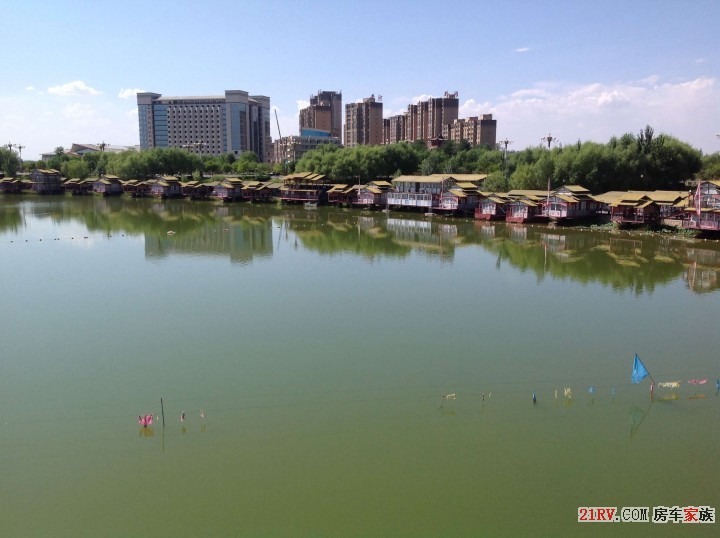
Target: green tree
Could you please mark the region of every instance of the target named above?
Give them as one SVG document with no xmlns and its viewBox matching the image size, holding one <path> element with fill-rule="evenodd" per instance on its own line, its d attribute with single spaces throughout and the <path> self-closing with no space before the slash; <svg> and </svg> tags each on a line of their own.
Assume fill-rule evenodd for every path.
<svg viewBox="0 0 720 538">
<path fill-rule="evenodd" d="M 511 176 L 509 181 L 511 189 L 531 190 L 540 188 L 540 184 L 542 180 L 537 179 L 535 167 L 529 163 L 521 163 L 515 170 Z"/>
<path fill-rule="evenodd" d="M 61 172 L 66 178 L 72 178 L 85 179 L 90 176 L 90 168 L 87 163 L 83 160 L 75 158 L 67 161 L 62 165 Z"/>
<path fill-rule="evenodd" d="M 705 180 L 716 179 L 720 179 L 720 153 L 717 152 L 712 154 L 703 156 L 702 161 L 702 168 L 698 175 L 699 178 Z"/>
<path fill-rule="evenodd" d="M 436 173 L 440 173 L 444 168 L 444 161 L 443 156 L 440 152 L 436 151 L 432 151 L 421 163 L 420 168 L 420 174 L 424 176 L 430 175 Z"/>
<path fill-rule="evenodd" d="M 59 146 L 55 148 L 53 157 L 47 162 L 49 168 L 54 169 L 60 171 L 62 167 L 63 163 L 69 160 L 69 156 L 66 154 L 63 146 Z"/>
<path fill-rule="evenodd" d="M 492 171 L 485 180 L 481 190 L 488 192 L 506 192 L 507 188 L 505 179 L 504 174 L 500 171 Z"/>
<path fill-rule="evenodd" d="M 4 146 L 0 148 L 0 170 L 8 177 L 14 177 L 20 168 L 20 160 L 16 153 Z"/>
</svg>

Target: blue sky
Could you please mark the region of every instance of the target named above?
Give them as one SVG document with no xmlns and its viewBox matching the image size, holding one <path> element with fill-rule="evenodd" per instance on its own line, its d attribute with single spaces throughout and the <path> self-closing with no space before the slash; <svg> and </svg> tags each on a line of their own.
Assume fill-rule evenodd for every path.
<svg viewBox="0 0 720 538">
<path fill-rule="evenodd" d="M 498 139 L 514 140 L 511 150 L 536 145 L 549 133 L 564 144 L 590 140 L 605 143 L 611 136 L 638 132 L 648 124 L 711 154 L 720 147 L 720 0 L 674 0 L 514 2 L 401 0 L 316 2 L 273 0 L 138 1 L 112 2 L 26 0 L 3 6 L 3 51 L 0 90 L 0 143 L 23 144 L 23 159 L 38 159 L 40 153 L 76 143 L 138 144 L 136 91 L 151 91 L 167 95 L 219 95 L 232 88 L 269 96 L 278 114 L 282 135 L 298 134 L 298 111 L 318 89 L 342 91 L 344 104 L 372 95 L 383 95 L 384 116 L 400 113 L 419 100 L 457 90 L 461 104 L 460 117 L 491 113 L 498 122 Z M 273 116 L 272 135 L 278 137 Z"/>
</svg>

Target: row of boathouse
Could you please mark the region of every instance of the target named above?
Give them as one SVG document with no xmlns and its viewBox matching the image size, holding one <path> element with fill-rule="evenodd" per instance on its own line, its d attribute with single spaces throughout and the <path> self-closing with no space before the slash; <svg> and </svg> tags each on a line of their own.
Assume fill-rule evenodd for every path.
<svg viewBox="0 0 720 538">
<path fill-rule="evenodd" d="M 311 173 L 296 173 L 275 180 L 263 181 L 232 178 L 212 182 L 182 181 L 176 176 L 163 176 L 150 180 L 124 180 L 107 174 L 95 179 L 63 179 L 58 171 L 37 169 L 30 174 L 30 180 L 0 178 L 0 193 L 18 193 L 28 189 L 41 194 L 59 194 L 67 192 L 78 195 L 95 193 L 102 196 L 126 195 L 138 197 L 213 199 L 229 202 L 236 201 L 302 203 L 309 207 L 326 204 L 381 209 L 412 209 L 422 211 L 427 215 L 441 214 L 520 223 L 550 221 L 567 224 L 591 221 L 610 221 L 622 225 L 651 225 L 670 220 L 684 228 L 720 232 L 720 180 L 700 181 L 696 189 L 689 191 L 613 191 L 595 195 L 581 185 L 566 185 L 553 190 L 511 190 L 507 192 L 487 192 L 482 189 L 485 174 L 436 174 L 428 176 L 400 176 L 389 181 L 381 180 L 352 185 L 334 183 L 323 175 Z"/>
</svg>

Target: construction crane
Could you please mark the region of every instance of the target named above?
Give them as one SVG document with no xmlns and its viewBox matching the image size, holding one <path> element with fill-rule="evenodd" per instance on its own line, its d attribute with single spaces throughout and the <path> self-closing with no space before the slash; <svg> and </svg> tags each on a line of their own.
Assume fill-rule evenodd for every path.
<svg viewBox="0 0 720 538">
<path fill-rule="evenodd" d="M 278 143 L 282 145 L 282 138 L 279 123 L 277 112 L 277 108 L 275 108 L 274 111 L 276 119 L 276 122 L 278 130 Z M 287 174 L 286 173 L 286 160 L 284 157 L 282 162 L 283 168 L 283 175 Z"/>
</svg>

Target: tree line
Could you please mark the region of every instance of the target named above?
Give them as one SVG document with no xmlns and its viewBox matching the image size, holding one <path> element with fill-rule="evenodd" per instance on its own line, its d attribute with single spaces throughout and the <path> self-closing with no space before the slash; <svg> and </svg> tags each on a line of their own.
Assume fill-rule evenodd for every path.
<svg viewBox="0 0 720 538">
<path fill-rule="evenodd" d="M 103 174 L 112 174 L 124 179 L 146 179 L 161 175 L 191 175 L 202 182 L 207 176 L 248 175 L 267 178 L 272 173 L 311 172 L 325 175 L 335 182 L 352 184 L 396 177 L 400 175 L 427 175 L 435 173 L 466 173 L 487 174 L 484 189 L 498 192 L 513 189 L 547 189 L 548 182 L 553 188 L 566 184 L 580 184 L 595 193 L 617 190 L 679 190 L 687 188 L 687 180 L 720 178 L 720 153 L 705 155 L 688 144 L 664 133 L 656 136 L 652 127 L 648 126 L 636 135 L 628 133 L 618 137 L 612 137 L 607 143 L 583 142 L 548 149 L 540 146 L 505 152 L 499 149 L 481 146 L 473 147 L 466 141 L 445 141 L 436 149 L 428 149 L 423 141 L 404 142 L 388 145 L 341 148 L 328 144 L 306 153 L 296 162 L 271 165 L 260 162 L 253 152 L 245 152 L 240 155 L 201 156 L 179 148 L 157 148 L 141 151 L 126 151 L 121 153 L 93 152 L 80 157 L 67 155 L 62 147 L 56 148 L 55 155 L 47 161 L 25 162 L 26 167 L 55 168 L 68 178 L 98 177 Z M 21 169 L 17 154 L 0 146 L 0 169 L 11 178 Z"/>
<path fill-rule="evenodd" d="M 109 174 L 115 175 L 123 179 L 148 179 L 160 175 L 171 175 L 192 176 L 199 180 L 205 179 L 205 175 L 254 175 L 268 177 L 273 169 L 269 164 L 260 162 L 256 154 L 252 152 L 245 152 L 236 158 L 233 154 L 225 154 L 217 156 L 209 155 L 199 155 L 180 148 L 154 148 L 142 151 L 130 150 L 118 153 L 102 152 L 89 152 L 81 156 L 68 155 L 62 147 L 57 147 L 52 158 L 45 161 L 25 162 L 25 168 L 47 168 L 59 170 L 64 177 L 84 179 Z M 9 168 L 15 172 L 5 174 L 12 175 L 19 170 L 19 162 Z"/>
<path fill-rule="evenodd" d="M 575 144 L 552 148 L 532 147 L 519 151 L 507 151 L 482 146 L 472 147 L 466 142 L 445 141 L 437 150 L 430 150 L 421 142 L 396 144 L 384 146 L 362 146 L 350 148 L 337 148 L 329 145 L 307 153 L 295 164 L 294 170 L 324 174 L 342 183 L 364 182 L 380 177 L 395 177 L 402 174 L 465 173 L 488 174 L 484 188 L 490 191 L 504 191 L 512 189 L 547 189 L 548 182 L 553 188 L 566 184 L 580 184 L 595 193 L 617 190 L 673 190 L 686 188 L 687 180 L 720 177 L 720 153 L 704 156 L 700 151 L 679 140 L 663 134 L 656 137 L 652 128 L 648 126 L 637 135 L 628 134 L 612 138 L 605 144 L 579 141 Z"/>
</svg>

